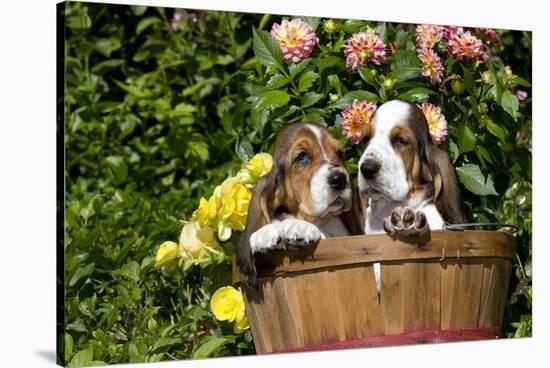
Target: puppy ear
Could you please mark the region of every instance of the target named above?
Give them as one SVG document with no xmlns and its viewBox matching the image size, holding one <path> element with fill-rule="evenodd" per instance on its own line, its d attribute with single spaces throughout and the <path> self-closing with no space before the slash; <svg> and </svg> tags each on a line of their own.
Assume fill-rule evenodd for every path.
<svg viewBox="0 0 550 368">
<path fill-rule="evenodd" d="M 341 213 L 340 217 L 342 221 L 346 227 L 350 235 L 360 235 L 364 234 L 364 224 L 363 209 L 362 202 L 356 189 L 353 186 L 352 191 L 351 208 L 349 211 Z"/>
<path fill-rule="evenodd" d="M 249 285 L 256 289 L 257 287 L 256 272 L 253 255 L 250 246 L 250 239 L 251 235 L 263 226 L 271 222 L 271 218 L 274 212 L 279 206 L 279 199 L 282 195 L 284 175 L 284 166 L 280 165 L 275 165 L 272 170 L 258 181 L 254 189 L 249 205 L 246 228 L 241 235 L 238 243 L 237 258 L 237 264 L 241 273 L 248 279 Z"/>
<path fill-rule="evenodd" d="M 465 223 L 465 218 L 461 207 L 460 189 L 454 167 L 448 157 L 447 153 L 431 143 L 425 144 L 425 165 L 423 165 L 422 174 L 423 178 L 428 182 L 433 182 L 434 186 L 434 195 L 435 205 L 445 221 L 452 223 Z"/>
</svg>

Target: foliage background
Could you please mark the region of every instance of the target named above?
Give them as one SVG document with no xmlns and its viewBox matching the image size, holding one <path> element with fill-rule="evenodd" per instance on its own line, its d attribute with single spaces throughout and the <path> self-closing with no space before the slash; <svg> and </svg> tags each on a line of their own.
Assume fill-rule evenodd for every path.
<svg viewBox="0 0 550 368">
<path fill-rule="evenodd" d="M 68 3 L 65 8 L 66 24 L 65 56 L 66 234 L 64 245 L 65 259 L 65 311 L 64 332 L 59 338 L 65 353 L 58 356 L 58 362 L 74 365 L 151 361 L 249 354 L 254 353 L 250 332 L 236 336 L 230 326 L 215 321 L 207 308 L 210 296 L 218 287 L 231 284 L 229 263 L 236 237 L 223 245 L 227 255 L 225 261 L 201 268 L 178 264 L 161 271 L 154 269 L 154 255 L 161 241 L 178 238 L 182 219 L 189 218 L 201 196 L 209 197 L 214 187 L 239 169 L 241 163 L 258 151 L 269 151 L 275 132 L 290 121 L 309 120 L 327 125 L 342 142 L 340 110 L 356 96 L 380 103 L 393 97 L 419 101 L 428 100 L 442 107 L 449 123 L 449 138 L 443 145 L 458 168 L 462 167 L 463 199 L 469 221 L 499 221 L 519 226 L 517 262 L 503 328 L 508 337 L 531 336 L 531 99 L 519 103 L 507 89 L 503 67 L 509 64 L 530 95 L 531 65 L 531 33 L 501 31 L 501 41 L 491 51 L 491 61 L 484 66 L 458 62 L 447 65 L 446 75 L 457 74 L 460 81 L 444 81 L 439 90 L 422 80 L 417 72 L 401 75 L 399 67 L 418 68 L 419 62 L 414 53 L 414 25 L 339 20 L 333 34 L 324 33 L 322 19 L 302 17 L 316 27 L 321 46 L 311 61 L 294 68 L 270 66 L 255 58 L 252 27 L 268 29 L 282 17 L 193 10 L 173 28 L 174 9 L 78 3 Z M 387 44 L 399 40 L 398 52 L 370 78 L 368 68 L 354 74 L 346 72 L 341 46 L 346 37 L 371 25 Z M 479 72 L 491 65 L 496 81 L 492 89 L 479 83 Z M 346 144 L 349 170 L 357 172 L 353 162 L 360 150 Z M 397 83 L 389 90 L 382 85 L 388 77 Z M 338 94 L 339 100 L 331 102 L 330 94 Z"/>
</svg>

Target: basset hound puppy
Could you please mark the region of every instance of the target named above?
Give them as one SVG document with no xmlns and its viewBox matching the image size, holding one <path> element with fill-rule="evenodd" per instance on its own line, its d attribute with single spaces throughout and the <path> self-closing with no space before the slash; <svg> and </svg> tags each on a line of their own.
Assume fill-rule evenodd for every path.
<svg viewBox="0 0 550 368">
<path fill-rule="evenodd" d="M 394 99 L 380 106 L 373 115 L 370 123 L 366 125 L 362 135 L 362 141 L 365 148 L 359 162 L 359 173 L 358 183 L 360 196 L 366 205 L 366 211 L 364 228 L 365 234 L 380 233 L 384 231 L 392 236 L 419 237 L 431 229 L 442 229 L 444 222 L 455 223 L 465 222 L 461 206 L 460 189 L 454 168 L 445 152 L 432 142 L 429 132 L 428 124 L 422 112 L 416 105 Z"/>
<path fill-rule="evenodd" d="M 348 173 L 344 166 L 344 153 L 340 142 L 334 138 L 326 128 L 310 123 L 296 123 L 287 126 L 278 133 L 274 147 L 274 161 L 272 170 L 260 179 L 255 188 L 250 203 L 246 228 L 238 244 L 237 264 L 242 274 L 247 277 L 250 285 L 256 288 L 256 272 L 254 264 L 254 254 L 280 249 L 290 249 L 298 246 L 312 244 L 327 237 L 354 235 L 362 234 L 360 202 Z"/>
<path fill-rule="evenodd" d="M 423 113 L 416 105 L 397 100 L 393 100 L 382 105 L 377 109 L 362 133 L 362 141 L 365 148 L 359 162 L 359 176 L 358 180 L 359 194 L 364 206 L 364 233 L 368 235 L 385 232 L 391 236 L 409 240 L 417 240 L 426 239 L 430 230 L 443 229 L 444 222 L 455 223 L 465 223 L 465 218 L 461 207 L 460 190 L 455 170 L 446 153 L 435 145 L 430 137 L 428 125 Z M 380 264 L 374 263 L 374 270 L 378 291 L 381 287 L 380 272 Z"/>
</svg>

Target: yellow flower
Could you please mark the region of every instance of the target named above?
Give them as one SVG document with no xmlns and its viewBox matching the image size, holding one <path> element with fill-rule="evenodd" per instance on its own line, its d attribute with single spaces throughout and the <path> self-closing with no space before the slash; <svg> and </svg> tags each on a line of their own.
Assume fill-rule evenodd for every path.
<svg viewBox="0 0 550 368">
<path fill-rule="evenodd" d="M 155 267 L 160 268 L 174 260 L 178 255 L 178 249 L 179 249 L 177 244 L 171 241 L 166 241 L 160 245 L 155 258 Z"/>
<path fill-rule="evenodd" d="M 232 177 L 225 180 L 222 184 L 221 188 L 217 194 L 219 193 L 221 205 L 217 216 L 224 226 L 226 225 L 235 230 L 242 231 L 245 229 L 249 205 L 252 194 L 252 192 L 243 185 L 239 181 L 236 177 Z M 220 237 L 221 240 L 228 240 L 224 238 Z"/>
<path fill-rule="evenodd" d="M 218 202 L 216 196 L 212 196 L 208 201 L 205 198 L 201 197 L 200 201 L 199 208 L 193 213 L 192 220 L 197 220 L 201 226 L 205 226 L 215 219 L 217 214 Z"/>
<path fill-rule="evenodd" d="M 240 321 L 236 321 L 234 325 L 234 333 L 238 334 L 242 333 L 250 327 L 249 324 L 248 317 L 247 319 L 246 313 Z"/>
<path fill-rule="evenodd" d="M 243 295 L 240 291 L 231 286 L 226 286 L 218 289 L 212 296 L 210 303 L 210 308 L 216 319 L 223 321 L 227 321 L 231 322 L 236 321 L 240 326 L 244 327 L 248 322 L 243 320 L 245 317 L 245 307 Z"/>
<path fill-rule="evenodd" d="M 202 257 L 206 253 L 213 250 L 219 246 L 215 238 L 213 229 L 209 226 L 205 226 L 201 227 L 198 221 L 191 221 L 185 223 L 181 232 L 179 242 L 179 253 L 181 257 L 195 259 Z"/>
<path fill-rule="evenodd" d="M 267 153 L 258 153 L 246 163 L 244 164 L 244 168 L 248 170 L 251 176 L 255 178 L 256 180 L 271 171 L 273 163 L 273 159 L 271 155 Z"/>
</svg>

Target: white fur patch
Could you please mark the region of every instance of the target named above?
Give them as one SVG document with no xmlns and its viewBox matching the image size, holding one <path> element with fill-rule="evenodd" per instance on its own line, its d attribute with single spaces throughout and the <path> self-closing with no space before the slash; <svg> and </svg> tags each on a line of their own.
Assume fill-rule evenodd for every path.
<svg viewBox="0 0 550 368">
<path fill-rule="evenodd" d="M 282 239 L 288 242 L 294 242 L 302 240 L 305 243 L 315 243 L 321 239 L 325 239 L 326 237 L 317 226 L 309 222 L 303 220 L 293 219 L 286 219 L 281 222 L 280 231 L 280 235 Z"/>
<path fill-rule="evenodd" d="M 374 179 L 367 181 L 360 173 L 359 178 L 359 188 L 361 192 L 365 192 L 370 198 L 384 198 L 395 201 L 401 201 L 407 196 L 409 189 L 404 165 L 401 156 L 397 154 L 391 144 L 390 138 L 390 134 L 392 130 L 399 122 L 405 120 L 410 112 L 410 105 L 398 100 L 388 102 L 379 107 L 375 113 L 372 122 L 375 128 L 373 137 L 370 137 L 370 141 L 359 162 L 359 168 L 367 158 L 372 158 L 378 161 L 381 165 L 380 170 Z"/>
<path fill-rule="evenodd" d="M 328 177 L 330 173 L 330 164 L 325 163 L 317 170 L 311 179 L 310 186 L 310 191 L 311 195 L 316 211 L 320 214 L 324 214 L 327 210 L 334 196 L 330 187 L 328 183 Z"/>
<path fill-rule="evenodd" d="M 271 223 L 266 225 L 265 225 L 253 233 L 250 237 L 250 246 L 252 253 L 263 252 L 275 249 L 280 249 L 282 245 L 279 245 L 280 235 L 280 230 L 281 222 L 276 220 Z"/>
</svg>

